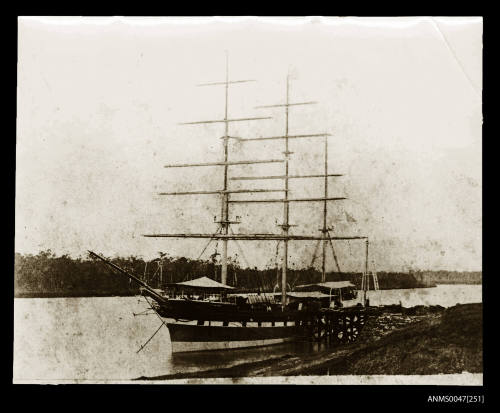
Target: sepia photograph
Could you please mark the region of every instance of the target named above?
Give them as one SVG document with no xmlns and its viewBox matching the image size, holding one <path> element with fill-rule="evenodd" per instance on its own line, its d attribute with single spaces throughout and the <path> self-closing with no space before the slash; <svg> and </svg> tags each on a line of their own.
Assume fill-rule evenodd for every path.
<svg viewBox="0 0 500 413">
<path fill-rule="evenodd" d="M 482 151 L 483 17 L 253 17 L 39 17 L 18 17 L 16 138 L 13 384 L 283 384 L 483 386 Z"/>
</svg>

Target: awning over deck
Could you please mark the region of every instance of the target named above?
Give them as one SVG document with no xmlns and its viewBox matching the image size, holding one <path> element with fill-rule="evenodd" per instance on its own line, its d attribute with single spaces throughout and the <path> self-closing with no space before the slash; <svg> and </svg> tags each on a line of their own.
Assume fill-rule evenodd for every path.
<svg viewBox="0 0 500 413">
<path fill-rule="evenodd" d="M 312 284 L 300 285 L 295 287 L 295 291 L 315 291 L 319 290 L 323 291 L 328 290 L 328 291 L 336 289 L 355 288 L 355 285 L 349 281 L 332 281 L 330 282 L 318 283 Z"/>
<path fill-rule="evenodd" d="M 287 292 L 287 296 L 295 298 L 312 298 L 317 299 L 326 298 L 330 298 L 330 295 L 317 291 L 313 291 L 309 292 Z"/>
<path fill-rule="evenodd" d="M 196 279 L 183 282 L 169 284 L 170 287 L 183 288 L 212 291 L 225 291 L 232 290 L 235 288 L 224 284 L 220 283 L 205 276 Z"/>
</svg>

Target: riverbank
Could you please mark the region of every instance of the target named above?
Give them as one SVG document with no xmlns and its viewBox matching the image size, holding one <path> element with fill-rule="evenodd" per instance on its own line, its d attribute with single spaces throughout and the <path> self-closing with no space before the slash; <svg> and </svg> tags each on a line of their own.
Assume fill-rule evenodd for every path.
<svg viewBox="0 0 500 413">
<path fill-rule="evenodd" d="M 105 292 L 78 292 L 71 291 L 62 293 L 58 292 L 15 292 L 14 298 L 81 298 L 104 297 L 130 297 L 139 295 L 139 293 L 134 291 L 130 292 L 131 291 L 113 293 Z"/>
<path fill-rule="evenodd" d="M 151 377 L 140 377 L 139 380 L 166 380 L 194 378 L 285 376 L 322 375 L 419 375 L 468 373 L 483 373 L 482 350 L 482 304 L 464 304 L 445 309 L 439 306 L 403 308 L 399 306 L 386 307 L 369 318 L 356 344 L 340 346 L 313 354 L 297 356 L 290 354 L 251 363 L 243 363 L 232 367 L 187 373 L 182 373 Z"/>
<path fill-rule="evenodd" d="M 98 290 L 74 289 L 52 291 L 48 290 L 44 291 L 32 291 L 19 288 L 15 289 L 14 294 L 14 298 L 55 298 L 111 297 L 124 297 L 140 295 L 140 290 L 130 283 L 127 288 Z M 433 288 L 437 286 L 436 284 L 427 284 L 418 282 L 406 274 L 382 278 L 384 281 L 380 287 L 380 291 L 391 290 L 410 290 L 416 288 L 420 289 Z M 360 281 L 354 276 L 348 274 L 343 277 L 329 277 L 327 281 L 340 280 L 351 281 L 360 290 Z M 261 291 L 257 288 L 240 288 L 238 292 L 245 293 Z M 265 291 L 271 293 L 274 289 L 269 289 Z"/>
<path fill-rule="evenodd" d="M 82 297 L 125 296 L 139 294 L 139 288 L 127 278 L 112 272 L 108 267 L 98 260 L 85 257 L 72 258 L 66 255 L 57 256 L 49 250 L 36 255 L 15 253 L 14 274 L 14 297 L 19 298 L 51 298 Z M 112 263 L 134 274 L 139 275 L 147 283 L 154 288 L 164 287 L 166 283 L 176 283 L 208 274 L 219 282 L 220 267 L 211 261 L 192 260 L 184 257 L 169 257 L 162 254 L 162 258 L 146 261 L 139 257 L 120 257 L 110 258 Z M 379 290 L 424 288 L 435 287 L 438 282 L 451 283 L 480 284 L 482 279 L 481 273 L 466 273 L 437 271 L 417 272 L 389 272 L 379 271 L 377 274 Z M 229 285 L 237 285 L 241 292 L 262 290 L 268 292 L 273 291 L 276 283 L 276 269 L 242 268 L 232 262 L 229 273 L 234 275 L 227 280 Z M 323 278 L 320 272 L 310 267 L 301 269 L 289 269 L 289 279 L 294 281 L 295 285 L 317 283 Z M 327 272 L 325 281 L 351 281 L 357 288 L 361 290 L 362 272 Z M 162 262 L 162 271 L 160 275 L 158 261 Z M 372 279 L 369 284 L 373 287 Z"/>
</svg>

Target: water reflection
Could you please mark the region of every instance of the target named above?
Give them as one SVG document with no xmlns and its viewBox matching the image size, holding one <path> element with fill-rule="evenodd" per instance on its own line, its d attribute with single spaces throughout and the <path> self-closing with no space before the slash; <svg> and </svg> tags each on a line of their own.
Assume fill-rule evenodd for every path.
<svg viewBox="0 0 500 413">
<path fill-rule="evenodd" d="M 339 349 L 343 347 L 336 344 L 331 344 L 324 342 L 318 343 L 307 341 L 299 341 L 295 342 L 253 348 L 209 351 L 211 353 L 203 352 L 173 353 L 170 362 L 173 369 L 172 373 L 189 372 L 203 370 L 222 368 L 228 368 L 243 363 L 257 362 L 274 358 L 278 358 L 289 355 L 293 356 L 304 355 L 326 350 Z"/>
</svg>

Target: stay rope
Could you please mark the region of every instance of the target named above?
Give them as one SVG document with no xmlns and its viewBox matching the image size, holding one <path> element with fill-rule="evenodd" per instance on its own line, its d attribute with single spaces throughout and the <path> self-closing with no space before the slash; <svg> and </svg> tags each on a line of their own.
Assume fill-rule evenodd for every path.
<svg viewBox="0 0 500 413">
<path fill-rule="evenodd" d="M 215 238 L 210 238 L 206 244 L 197 258 L 196 261 L 199 261 L 202 256 L 211 243 L 214 239 Z M 215 233 L 214 235 L 217 235 L 222 229 L 222 227 L 220 225 L 219 227 Z M 186 281 L 188 274 L 186 274 L 183 279 L 182 281 Z M 217 249 L 217 244 L 216 246 L 216 251 Z"/>
<path fill-rule="evenodd" d="M 341 271 L 335 250 L 333 244 L 330 233 L 328 230 L 327 235 L 328 233 L 328 237 L 332 251 L 334 260 L 336 264 L 338 271 L 338 273 L 341 273 Z"/>
<path fill-rule="evenodd" d="M 158 327 L 158 328 L 153 334 L 139 349 L 136 353 L 136 354 L 140 352 L 142 349 L 146 347 L 146 346 L 153 338 L 159 331 L 163 326 L 167 327 L 167 326 L 163 319 L 158 313 L 146 296 L 143 296 L 150 307 L 154 312 L 160 320 L 162 324 Z"/>
<path fill-rule="evenodd" d="M 244 261 L 248 268 L 250 268 L 250 265 L 240 245 L 236 240 L 235 242 L 240 253 L 243 258 Z M 263 283 L 262 278 L 258 273 L 257 275 L 259 282 L 261 291 L 263 295 L 266 300 L 270 300 L 269 299 L 264 290 L 264 286 Z M 232 235 L 235 235 L 232 229 L 230 227 L 230 231 Z"/>
</svg>

